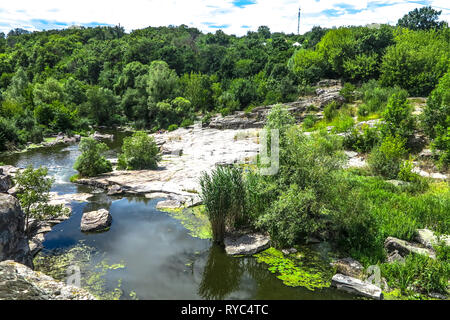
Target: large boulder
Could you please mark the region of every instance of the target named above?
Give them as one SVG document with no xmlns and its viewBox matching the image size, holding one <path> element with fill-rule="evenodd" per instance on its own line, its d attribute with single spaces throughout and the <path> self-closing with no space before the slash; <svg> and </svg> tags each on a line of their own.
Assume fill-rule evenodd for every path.
<svg viewBox="0 0 450 320">
<path fill-rule="evenodd" d="M 104 209 L 101 209 L 97 211 L 85 212 L 82 217 L 81 222 L 81 231 L 86 232 L 95 232 L 104 231 L 110 227 L 112 221 L 112 217 L 108 210 Z"/>
<path fill-rule="evenodd" d="M 358 295 L 378 300 L 382 300 L 383 298 L 382 290 L 379 287 L 367 282 L 363 281 L 359 279 L 348 276 L 341 274 L 335 274 L 332 279 L 331 285 L 339 290 L 345 291 L 349 293 Z"/>
<path fill-rule="evenodd" d="M 95 300 L 94 296 L 85 290 L 74 286 L 64 284 L 63 282 L 55 281 L 54 279 L 39 272 L 35 272 L 26 266 L 10 260 L 0 262 L 0 300 Z"/>
<path fill-rule="evenodd" d="M 270 238 L 269 236 L 257 233 L 237 233 L 227 235 L 224 240 L 225 248 L 226 253 L 230 255 L 252 255 L 269 248 L 270 244 Z"/>
<path fill-rule="evenodd" d="M 407 242 L 407 241 L 399 239 L 392 237 L 388 237 L 385 241 L 384 246 L 389 256 L 393 252 L 397 252 L 400 256 L 404 257 L 412 253 L 420 254 L 428 256 L 433 259 L 436 259 L 435 253 L 433 250 L 421 247 L 415 244 Z"/>
<path fill-rule="evenodd" d="M 0 261 L 7 260 L 13 260 L 31 267 L 33 266 L 29 247 L 25 231 L 25 219 L 24 214 L 17 199 L 8 194 L 0 193 Z"/>
<path fill-rule="evenodd" d="M 0 193 L 7 193 L 9 189 L 11 189 L 13 186 L 13 180 L 12 182 L 11 176 L 0 173 Z"/>
<path fill-rule="evenodd" d="M 348 276 L 360 279 L 362 279 L 364 275 L 364 268 L 360 262 L 349 257 L 347 258 L 339 259 L 331 263 L 332 266 L 336 268 L 337 273 L 339 273 Z"/>
</svg>

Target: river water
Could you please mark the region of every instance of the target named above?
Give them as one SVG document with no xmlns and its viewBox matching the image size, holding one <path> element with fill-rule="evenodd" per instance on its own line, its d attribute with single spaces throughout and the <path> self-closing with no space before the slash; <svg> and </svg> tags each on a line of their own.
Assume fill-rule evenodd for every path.
<svg viewBox="0 0 450 320">
<path fill-rule="evenodd" d="M 63 194 L 70 194 L 86 192 L 93 193 L 94 197 L 83 203 L 72 202 L 72 213 L 69 219 L 55 226 L 45 237 L 44 248 L 35 261 L 36 268 L 50 274 L 59 280 L 67 279 L 66 269 L 70 266 L 76 266 L 81 272 L 81 284 L 96 295 L 108 299 L 274 299 L 349 299 L 353 297 L 330 288 L 312 291 L 305 288 L 287 286 L 267 269 L 265 265 L 257 262 L 255 258 L 239 258 L 226 256 L 222 249 L 212 245 L 210 241 L 193 237 L 178 220 L 163 212 L 158 211 L 155 207 L 159 199 L 149 200 L 144 198 L 128 197 L 109 197 L 103 191 L 73 184 L 68 179 L 77 172 L 72 167 L 79 154 L 77 145 L 64 146 L 38 149 L 1 158 L 0 162 L 24 168 L 31 163 L 34 167 L 45 166 L 49 169 L 49 174 L 56 180 L 51 190 Z M 111 228 L 107 232 L 91 234 L 81 233 L 80 223 L 83 212 L 107 208 L 111 213 L 113 221 Z M 109 143 L 111 150 L 109 157 L 115 157 L 121 145 L 125 133 L 115 133 L 115 140 Z"/>
</svg>

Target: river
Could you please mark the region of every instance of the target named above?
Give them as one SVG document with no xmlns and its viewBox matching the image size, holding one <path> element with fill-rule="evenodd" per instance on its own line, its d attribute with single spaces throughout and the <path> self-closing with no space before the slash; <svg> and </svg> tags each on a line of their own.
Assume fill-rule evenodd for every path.
<svg viewBox="0 0 450 320">
<path fill-rule="evenodd" d="M 253 257 L 244 258 L 228 257 L 221 249 L 212 245 L 211 241 L 193 237 L 180 221 L 154 208 L 160 199 L 149 200 L 137 197 L 111 197 L 101 190 L 96 190 L 89 187 L 73 184 L 68 179 L 77 172 L 72 167 L 79 154 L 77 145 L 36 149 L 0 158 L 0 162 L 20 167 L 25 167 L 30 164 L 34 167 L 45 166 L 49 169 L 49 174 L 56 180 L 51 190 L 63 194 L 70 194 L 87 192 L 95 195 L 86 202 L 80 203 L 72 202 L 72 213 L 69 219 L 55 226 L 45 237 L 44 248 L 35 260 L 36 269 L 48 273 L 59 280 L 65 280 L 67 276 L 66 271 L 69 266 L 79 268 L 83 286 L 101 298 L 110 299 L 298 299 L 351 299 L 351 296 L 330 288 L 320 289 L 313 291 L 300 287 L 291 287 L 286 285 Z M 107 232 L 91 234 L 81 233 L 80 222 L 83 212 L 101 209 L 108 209 L 111 213 L 113 221 L 111 228 Z M 114 133 L 115 140 L 108 143 L 111 149 L 109 157 L 116 157 L 125 133 Z"/>
</svg>

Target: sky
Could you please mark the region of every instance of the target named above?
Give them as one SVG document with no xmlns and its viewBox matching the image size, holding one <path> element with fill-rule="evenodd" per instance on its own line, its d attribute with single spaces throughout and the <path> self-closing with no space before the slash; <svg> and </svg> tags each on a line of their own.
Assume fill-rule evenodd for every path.
<svg viewBox="0 0 450 320">
<path fill-rule="evenodd" d="M 442 10 L 441 19 L 450 23 L 450 0 L 415 0 L 411 1 L 389 0 L 249 0 L 87 0 L 1 0 L 0 9 L 0 31 L 5 33 L 14 28 L 22 28 L 30 31 L 41 30 L 60 29 L 75 25 L 89 26 L 108 25 L 114 26 L 120 24 L 127 32 L 150 26 L 186 25 L 197 28 L 204 32 L 214 32 L 219 29 L 229 34 L 243 35 L 249 31 L 256 31 L 260 25 L 269 26 L 272 32 L 297 33 L 298 10 L 301 6 L 301 15 L 300 34 L 310 31 L 313 26 L 330 27 L 348 25 L 365 25 L 369 23 L 383 23 L 396 24 L 397 20 L 412 9 L 430 5 L 437 10 Z"/>
</svg>

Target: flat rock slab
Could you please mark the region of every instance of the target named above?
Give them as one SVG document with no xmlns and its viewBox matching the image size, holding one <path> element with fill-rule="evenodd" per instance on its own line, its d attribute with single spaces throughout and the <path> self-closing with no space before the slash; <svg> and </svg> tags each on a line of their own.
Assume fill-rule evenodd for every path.
<svg viewBox="0 0 450 320">
<path fill-rule="evenodd" d="M 176 200 L 167 200 L 163 201 L 157 202 L 156 209 L 160 210 L 169 209 L 169 210 L 172 209 L 173 210 L 178 209 L 182 207 L 182 203 L 180 201 Z"/>
<path fill-rule="evenodd" d="M 396 251 L 403 257 L 411 253 L 421 254 L 428 256 L 433 259 L 436 258 L 434 250 L 427 249 L 406 241 L 392 237 L 388 237 L 385 241 L 384 245 L 386 250 L 389 254 Z"/>
<path fill-rule="evenodd" d="M 85 212 L 82 217 L 81 222 L 81 231 L 86 232 L 97 232 L 102 231 L 110 227 L 112 221 L 112 217 L 108 210 L 102 209 L 97 211 Z"/>
<path fill-rule="evenodd" d="M 338 273 L 333 276 L 331 285 L 339 290 L 345 291 L 349 293 L 374 299 L 378 300 L 382 300 L 383 298 L 382 290 L 378 287 L 372 284 L 353 277 L 348 276 Z"/>
<path fill-rule="evenodd" d="M 225 250 L 228 255 L 252 255 L 269 248 L 270 244 L 270 237 L 266 235 L 255 233 L 249 233 L 245 234 L 227 235 L 224 240 Z"/>
</svg>

